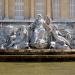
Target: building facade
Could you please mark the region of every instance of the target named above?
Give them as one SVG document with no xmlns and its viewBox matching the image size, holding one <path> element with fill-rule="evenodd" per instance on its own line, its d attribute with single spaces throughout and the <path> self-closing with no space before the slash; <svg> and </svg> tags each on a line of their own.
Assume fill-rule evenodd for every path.
<svg viewBox="0 0 75 75">
<path fill-rule="evenodd" d="M 42 14 L 44 16 L 48 16 L 52 18 L 54 18 L 52 19 L 57 21 L 62 20 L 72 20 L 73 19 L 74 21 L 75 17 L 75 0 L 0 0 L 0 20 L 8 19 L 9 21 L 11 19 L 18 20 L 33 19 L 35 18 L 37 14 Z"/>
</svg>

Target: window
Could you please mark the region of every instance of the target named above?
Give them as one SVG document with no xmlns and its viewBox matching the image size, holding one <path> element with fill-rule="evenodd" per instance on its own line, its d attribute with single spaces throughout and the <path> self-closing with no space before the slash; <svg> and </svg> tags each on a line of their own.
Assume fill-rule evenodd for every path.
<svg viewBox="0 0 75 75">
<path fill-rule="evenodd" d="M 2 19 L 4 15 L 4 0 L 0 0 L 0 19 Z"/>
<path fill-rule="evenodd" d="M 52 0 L 52 14 L 54 20 L 55 18 L 55 20 L 60 18 L 60 0 Z"/>
<path fill-rule="evenodd" d="M 44 0 L 35 0 L 35 16 L 38 14 L 42 14 L 40 15 L 44 16 Z"/>
<path fill-rule="evenodd" d="M 69 0 L 70 6 L 70 17 L 73 17 L 71 18 L 75 17 L 75 0 Z"/>
<path fill-rule="evenodd" d="M 15 0 L 15 19 L 24 19 L 24 4 L 23 0 Z"/>
</svg>

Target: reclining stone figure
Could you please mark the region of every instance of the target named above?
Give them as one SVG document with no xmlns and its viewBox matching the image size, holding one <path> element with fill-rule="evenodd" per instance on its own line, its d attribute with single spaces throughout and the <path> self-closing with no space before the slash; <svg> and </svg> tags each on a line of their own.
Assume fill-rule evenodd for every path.
<svg viewBox="0 0 75 75">
<path fill-rule="evenodd" d="M 45 48 L 49 46 L 50 44 L 50 47 L 52 43 L 50 42 L 54 41 L 55 42 L 55 46 L 52 47 L 59 48 L 66 48 L 64 47 L 68 48 L 72 48 L 70 46 L 70 42 L 65 38 L 64 38 L 58 29 L 57 25 L 52 24 L 52 22 L 51 17 L 49 20 L 49 17 L 46 17 L 44 20 L 41 15 L 38 15 L 38 17 L 31 26 L 30 29 L 31 30 L 30 33 L 31 31 L 30 35 L 31 33 L 30 40 L 30 45 L 31 45 L 36 48 Z M 44 36 L 44 37 L 43 38 L 43 36 Z M 44 38 L 45 38 L 45 39 L 44 40 Z"/>
<path fill-rule="evenodd" d="M 57 25 L 53 25 L 52 22 L 51 18 L 49 22 L 51 22 L 44 25 L 44 26 L 47 31 L 50 37 L 51 36 L 53 36 L 55 39 L 55 48 L 66 48 L 64 47 L 68 48 L 71 48 L 70 43 L 67 39 L 64 38 L 58 29 Z M 47 19 L 48 20 L 49 20 L 48 16 Z M 54 40 L 49 41 L 52 42 Z M 56 44 L 61 43 L 58 45 Z M 51 34 L 52 32 L 52 35 Z M 61 44 L 62 43 L 64 44 Z M 54 47 L 54 46 L 53 45 L 53 47 Z"/>
</svg>

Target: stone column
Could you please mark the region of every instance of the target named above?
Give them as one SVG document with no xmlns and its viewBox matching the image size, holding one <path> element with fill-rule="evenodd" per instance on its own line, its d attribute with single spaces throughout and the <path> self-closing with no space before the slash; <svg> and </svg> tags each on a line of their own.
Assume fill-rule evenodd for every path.
<svg viewBox="0 0 75 75">
<path fill-rule="evenodd" d="M 8 11 L 9 15 L 9 18 L 12 19 L 14 18 L 15 14 L 15 0 L 9 0 L 9 11 L 8 9 L 9 13 Z"/>
<path fill-rule="evenodd" d="M 51 10 L 52 6 L 52 2 L 51 4 L 52 1 L 51 0 L 47 0 L 47 16 L 51 17 L 52 12 L 51 14 L 52 10 L 52 8 Z"/>
<path fill-rule="evenodd" d="M 60 3 L 61 7 L 61 18 L 64 19 L 65 18 L 66 19 L 67 18 L 68 20 L 69 16 L 69 2 L 68 4 L 69 0 L 61 0 L 61 5 Z"/>
<path fill-rule="evenodd" d="M 25 18 L 29 18 L 30 14 L 29 12 L 30 10 L 30 0 L 24 0 L 24 14 Z"/>
<path fill-rule="evenodd" d="M 44 2 L 44 16 L 48 15 L 47 14 L 47 0 L 43 0 Z"/>
<path fill-rule="evenodd" d="M 8 12 L 9 8 L 8 10 L 8 3 L 9 5 L 8 0 L 5 0 L 5 19 L 8 19 L 9 17 Z"/>
<path fill-rule="evenodd" d="M 31 0 L 31 18 L 34 18 L 35 16 L 35 0 Z"/>
</svg>

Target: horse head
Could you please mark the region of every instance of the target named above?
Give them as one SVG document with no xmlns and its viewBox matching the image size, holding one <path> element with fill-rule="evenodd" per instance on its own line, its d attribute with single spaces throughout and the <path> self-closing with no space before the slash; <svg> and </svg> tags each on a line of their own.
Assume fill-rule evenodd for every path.
<svg viewBox="0 0 75 75">
<path fill-rule="evenodd" d="M 15 33 L 11 35 L 10 38 L 11 42 L 8 46 L 8 48 L 13 49 L 21 49 L 28 48 L 29 47 L 28 40 L 28 31 L 27 26 L 23 25 L 22 25 L 19 27 L 18 28 L 16 32 L 13 32 Z"/>
</svg>

